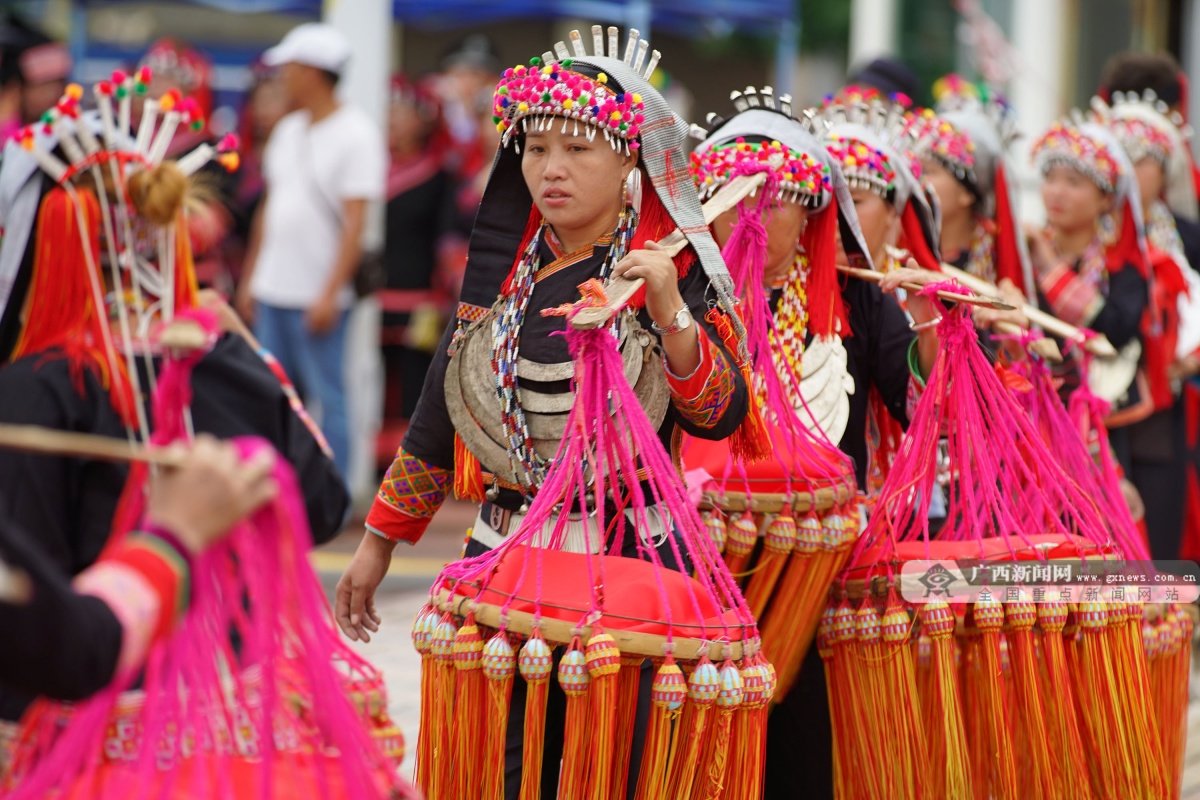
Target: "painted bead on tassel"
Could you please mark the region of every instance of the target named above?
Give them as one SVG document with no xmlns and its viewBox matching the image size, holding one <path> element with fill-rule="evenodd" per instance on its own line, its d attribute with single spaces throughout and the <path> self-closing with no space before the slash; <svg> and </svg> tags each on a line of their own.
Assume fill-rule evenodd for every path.
<svg viewBox="0 0 1200 800">
<path fill-rule="evenodd" d="M 798 532 L 796 524 L 789 510 L 785 509 L 784 513 L 775 516 L 767 526 L 764 535 L 764 547 L 773 552 L 783 555 L 789 554 L 797 544 Z"/>
<path fill-rule="evenodd" d="M 745 511 L 735 520 L 733 525 L 729 527 L 726 548 L 726 556 L 733 558 L 748 557 L 757 541 L 758 535 L 758 526 L 750 511 Z"/>
<path fill-rule="evenodd" d="M 703 519 L 706 531 L 715 546 L 718 553 L 723 554 L 726 548 L 728 533 L 728 529 L 724 515 L 719 509 L 708 509 L 703 514 Z"/>
<path fill-rule="evenodd" d="M 798 555 L 812 555 L 821 549 L 825 536 L 825 532 L 830 529 L 823 526 L 821 519 L 811 510 L 802 517 L 797 525 L 797 537 L 794 548 Z"/>
</svg>

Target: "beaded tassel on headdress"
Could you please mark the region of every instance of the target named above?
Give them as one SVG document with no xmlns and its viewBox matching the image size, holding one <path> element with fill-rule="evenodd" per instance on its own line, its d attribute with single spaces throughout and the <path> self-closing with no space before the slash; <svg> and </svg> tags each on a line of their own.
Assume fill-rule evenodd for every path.
<svg viewBox="0 0 1200 800">
<path fill-rule="evenodd" d="M 123 364 L 112 346 L 104 352 L 106 373 L 127 375 L 134 395 L 142 394 L 134 358 L 134 343 L 145 344 L 154 322 L 170 320 L 176 311 L 193 307 L 197 289 L 189 242 L 183 223 L 182 207 L 188 176 L 215 157 L 228 169 L 237 168 L 236 137 L 226 137 L 217 148 L 205 145 L 178 162 L 164 162 L 165 153 L 180 125 L 201 125 L 195 103 L 171 92 L 157 101 L 148 101 L 135 135 L 130 132 L 130 103 L 133 94 L 145 94 L 151 77 L 147 68 L 130 77 L 121 71 L 95 87 L 101 136 L 93 132 L 93 118 L 81 114 L 82 87 L 72 84 L 55 107 L 46 112 L 38 126 L 25 127 L 17 137 L 26 151 L 64 191 L 92 194 L 91 189 L 76 188 L 81 179 L 88 179 L 93 187 L 115 187 L 92 195 L 98 202 L 98 232 L 89 239 L 83 230 L 52 214 L 40 215 L 37 241 L 58 239 L 56 259 L 71 259 L 77 246 L 93 266 L 87 279 L 97 296 L 96 309 L 101 318 L 107 318 L 103 297 L 100 241 L 104 243 L 111 291 L 117 313 Z M 115 402 L 130 427 L 135 421 L 143 439 L 149 437 L 149 426 L 139 403 L 131 410 Z M 169 203 L 144 204 L 150 183 L 176 187 L 156 193 L 157 198 L 173 197 Z M 152 259 L 138 257 L 145 246 L 140 234 L 155 242 L 156 252 Z M 62 161 L 48 144 L 58 145 L 67 161 Z M 134 303 L 127 302 L 125 287 L 127 283 Z M 152 226 L 148 233 L 139 226 L 145 221 Z"/>
</svg>

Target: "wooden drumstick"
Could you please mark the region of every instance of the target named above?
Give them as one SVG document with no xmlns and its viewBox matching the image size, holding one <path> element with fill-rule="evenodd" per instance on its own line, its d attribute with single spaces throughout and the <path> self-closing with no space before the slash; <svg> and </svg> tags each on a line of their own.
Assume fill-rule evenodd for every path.
<svg viewBox="0 0 1200 800">
<path fill-rule="evenodd" d="M 1101 333 L 1086 339 L 1081 329 L 1061 320 L 1033 305 L 1026 303 L 1020 309 L 1030 321 L 1046 331 L 1064 339 L 1074 340 L 1091 353 L 1102 358 L 1113 358 L 1117 356 L 1117 349 Z M 998 291 L 995 286 L 960 269 L 948 264 L 942 264 L 942 271 L 973 291 L 984 293 L 994 293 Z"/>
<path fill-rule="evenodd" d="M 936 295 L 946 300 L 999 310 L 1015 310 L 1016 307 L 994 296 L 980 295 L 967 295 L 946 291 L 939 291 Z M 1060 363 L 1064 360 L 1058 345 L 1051 339 L 1045 338 L 1030 342 L 1028 346 L 1031 352 L 1048 361 Z M 866 269 L 838 266 L 839 271 L 860 279 L 878 283 L 882 281 L 883 273 Z M 1019 325 L 1009 322 L 998 322 L 993 326 L 997 332 L 1006 335 L 1019 335 L 1023 331 Z M 920 291 L 923 287 L 919 284 L 907 282 L 900 285 L 907 291 Z"/>
<path fill-rule="evenodd" d="M 175 467 L 182 463 L 182 452 L 174 449 L 158 448 L 149 448 L 111 437 L 57 430 L 31 425 L 0 424 L 0 447 L 32 453 L 67 456 L 115 462 L 143 462 L 163 466 Z"/>
<path fill-rule="evenodd" d="M 644 282 L 641 278 L 632 279 L 614 278 L 605 287 L 607 299 L 606 305 L 582 309 L 571 318 L 570 325 L 579 330 L 588 330 L 604 325 L 629 302 L 630 298 L 643 286 Z M 761 173 L 749 176 L 739 176 L 728 182 L 702 206 L 705 224 L 710 225 L 722 214 L 736 206 L 765 182 L 766 174 Z M 687 237 L 677 229 L 657 243 L 669 255 L 674 257 L 688 245 Z"/>
</svg>

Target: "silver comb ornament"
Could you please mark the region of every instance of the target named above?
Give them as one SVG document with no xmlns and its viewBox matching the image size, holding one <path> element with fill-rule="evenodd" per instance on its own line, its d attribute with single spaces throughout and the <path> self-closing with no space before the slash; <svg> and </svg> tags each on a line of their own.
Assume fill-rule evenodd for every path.
<svg viewBox="0 0 1200 800">
<path fill-rule="evenodd" d="M 555 45 L 555 54 L 560 62 L 569 58 L 570 54 L 564 42 L 559 41 Z"/>
<path fill-rule="evenodd" d="M 581 36 L 578 30 L 572 30 L 569 35 L 569 37 L 573 51 L 576 57 L 583 58 L 587 55 Z"/>
<path fill-rule="evenodd" d="M 702 126 L 693 123 L 689 127 L 689 136 L 698 141 L 703 141 L 708 135 L 709 130 Z"/>
<path fill-rule="evenodd" d="M 610 26 L 607 30 L 608 38 L 608 57 L 615 60 L 619 58 L 619 32 L 618 28 L 614 26 Z"/>
<path fill-rule="evenodd" d="M 598 56 L 604 56 L 604 49 L 603 28 L 599 25 L 593 25 L 591 29 L 593 38 L 593 55 Z"/>
<path fill-rule="evenodd" d="M 633 64 L 633 68 L 635 72 L 641 72 L 649 47 L 649 42 L 643 38 L 638 44 L 637 54 Z"/>
<path fill-rule="evenodd" d="M 740 91 L 735 90 L 731 92 L 730 98 L 737 111 L 741 112 L 745 111 L 749 108 L 749 104 L 747 100 Z"/>
<path fill-rule="evenodd" d="M 779 96 L 779 110 L 786 115 L 790 117 L 793 116 L 792 99 L 791 94 L 784 94 Z"/>
<path fill-rule="evenodd" d="M 775 110 L 776 109 L 774 96 L 772 87 L 766 86 L 760 92 L 764 108 Z"/>
<path fill-rule="evenodd" d="M 662 54 L 656 50 L 651 51 L 651 57 L 649 62 L 643 75 L 644 80 L 649 82 L 658 64 Z"/>
<path fill-rule="evenodd" d="M 760 107 L 760 101 L 754 86 L 747 86 L 743 93 L 750 107 Z"/>
<path fill-rule="evenodd" d="M 624 55 L 623 60 L 626 65 L 632 66 L 633 58 L 636 51 L 638 41 L 640 34 L 637 29 L 630 29 Z"/>
</svg>

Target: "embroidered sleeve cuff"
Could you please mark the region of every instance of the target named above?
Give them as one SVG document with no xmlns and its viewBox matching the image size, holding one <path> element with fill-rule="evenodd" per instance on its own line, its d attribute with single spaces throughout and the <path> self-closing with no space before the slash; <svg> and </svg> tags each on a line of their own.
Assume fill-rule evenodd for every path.
<svg viewBox="0 0 1200 800">
<path fill-rule="evenodd" d="M 699 428 L 712 428 L 718 423 L 733 398 L 736 387 L 736 371 L 729 362 L 722 349 L 713 344 L 701 329 L 699 339 L 701 361 L 692 374 L 685 378 L 675 376 L 667 369 L 668 384 L 676 408 L 683 417 Z"/>
<path fill-rule="evenodd" d="M 1046 298 L 1056 316 L 1072 324 L 1085 326 L 1092 321 L 1103 307 L 1104 299 L 1099 287 L 1080 277 L 1068 266 L 1064 264 L 1052 268 L 1042 275 L 1039 283 Z"/>
<path fill-rule="evenodd" d="M 390 540 L 414 543 L 421 538 L 433 517 L 444 502 L 453 472 L 433 466 L 400 448 L 382 483 L 366 520 L 367 530 Z"/>
<path fill-rule="evenodd" d="M 123 627 L 122 644 L 118 662 L 119 672 L 141 665 L 154 641 L 168 634 L 185 609 L 190 590 L 190 576 L 185 563 L 169 544 L 155 537 L 132 534 L 114 551 L 75 578 L 74 586 L 79 593 L 97 597 L 107 604 Z"/>
</svg>

